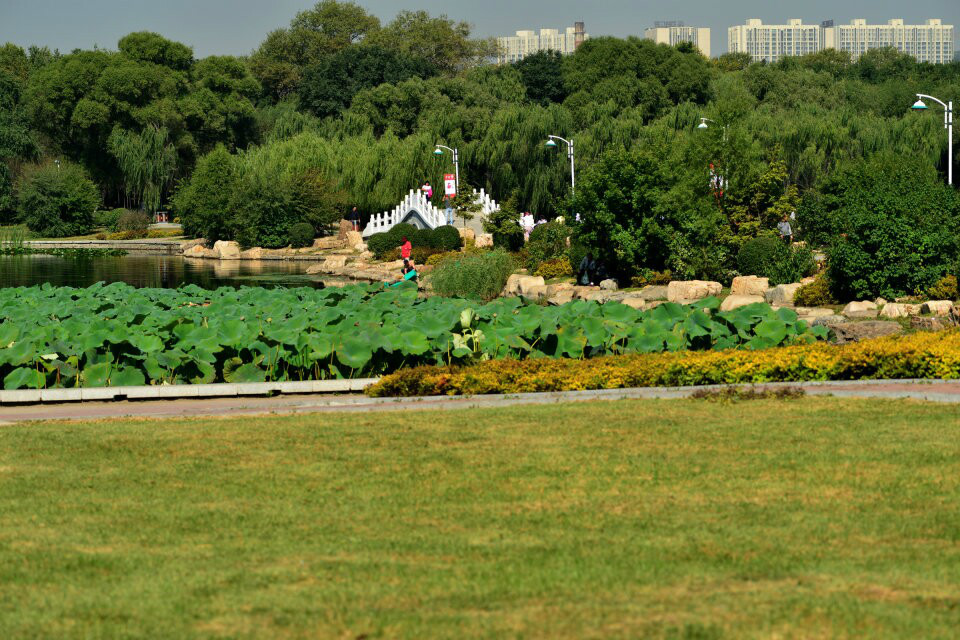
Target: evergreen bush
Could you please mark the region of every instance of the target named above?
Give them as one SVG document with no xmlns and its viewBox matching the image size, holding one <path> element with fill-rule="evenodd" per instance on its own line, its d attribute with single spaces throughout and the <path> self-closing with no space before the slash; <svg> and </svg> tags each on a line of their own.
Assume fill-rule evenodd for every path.
<svg viewBox="0 0 960 640">
<path fill-rule="evenodd" d="M 445 251 L 455 251 L 460 249 L 463 245 L 463 241 L 458 230 L 454 227 L 449 225 L 444 225 L 432 230 L 431 247 Z"/>
<path fill-rule="evenodd" d="M 488 301 L 497 297 L 502 291 L 514 267 L 513 258 L 501 248 L 493 251 L 476 254 L 464 254 L 444 260 L 437 264 L 430 278 L 434 291 L 443 297 L 458 297 Z"/>
<path fill-rule="evenodd" d="M 295 248 L 302 248 L 312 246 L 315 234 L 313 226 L 308 223 L 301 222 L 291 226 L 289 232 L 289 244 Z"/>
</svg>

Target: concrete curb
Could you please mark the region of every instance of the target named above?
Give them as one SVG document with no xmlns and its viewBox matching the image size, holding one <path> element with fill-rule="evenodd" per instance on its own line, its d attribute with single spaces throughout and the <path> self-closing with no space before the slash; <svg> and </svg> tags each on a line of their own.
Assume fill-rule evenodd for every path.
<svg viewBox="0 0 960 640">
<path fill-rule="evenodd" d="M 17 390 L 0 391 L 0 406 L 11 405 L 128 400 L 165 400 L 257 396 L 284 394 L 312 394 L 360 392 L 378 380 L 378 378 L 363 379 L 256 383 L 136 386 L 122 387 L 94 387 L 63 389 Z"/>
</svg>

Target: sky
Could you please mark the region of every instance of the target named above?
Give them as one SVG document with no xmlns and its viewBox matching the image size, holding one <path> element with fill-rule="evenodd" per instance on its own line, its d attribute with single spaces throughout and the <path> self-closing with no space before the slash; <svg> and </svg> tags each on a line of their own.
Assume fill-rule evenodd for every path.
<svg viewBox="0 0 960 640">
<path fill-rule="evenodd" d="M 471 23 L 477 36 L 510 35 L 518 29 L 561 28 L 583 20 L 590 36 L 609 35 L 619 36 L 640 35 L 657 20 L 682 20 L 689 26 L 711 27 L 713 56 L 725 52 L 727 27 L 742 23 L 748 18 L 761 18 L 765 23 L 784 24 L 788 18 L 801 18 L 814 25 L 831 18 L 839 25 L 857 17 L 884 24 L 889 18 L 903 18 L 909 23 L 921 23 L 928 18 L 939 18 L 960 28 L 960 0 L 918 0 L 893 2 L 886 0 L 700 0 L 426 0 L 358 0 L 361 5 L 387 22 L 401 9 L 421 9 Z M 246 55 L 256 48 L 269 31 L 287 24 L 297 12 L 313 6 L 313 0 L 0 0 L 0 43 L 9 41 L 22 46 L 38 44 L 68 52 L 76 48 L 115 48 L 120 37 L 133 31 L 150 30 L 192 46 L 197 57 L 217 54 Z"/>
</svg>

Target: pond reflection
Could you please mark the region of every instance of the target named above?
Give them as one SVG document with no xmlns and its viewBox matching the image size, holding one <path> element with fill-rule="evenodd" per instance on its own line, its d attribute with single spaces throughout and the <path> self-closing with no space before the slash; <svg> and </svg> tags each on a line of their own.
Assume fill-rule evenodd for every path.
<svg viewBox="0 0 960 640">
<path fill-rule="evenodd" d="M 189 283 L 212 289 L 222 286 L 307 287 L 322 288 L 325 284 L 317 277 L 305 275 L 310 262 L 264 261 L 230 261 L 190 259 L 179 256 L 139 256 L 80 258 L 39 255 L 23 256 L 0 256 L 0 287 L 32 286 L 47 283 L 58 286 L 86 287 L 99 282 L 124 282 L 136 287 L 175 288 Z"/>
</svg>

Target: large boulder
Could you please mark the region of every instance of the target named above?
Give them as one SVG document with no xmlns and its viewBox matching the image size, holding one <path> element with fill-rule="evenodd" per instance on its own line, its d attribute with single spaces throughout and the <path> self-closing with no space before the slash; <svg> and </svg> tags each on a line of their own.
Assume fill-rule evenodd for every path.
<svg viewBox="0 0 960 640">
<path fill-rule="evenodd" d="M 599 285 L 601 289 L 608 291 L 618 291 L 618 286 L 616 281 L 612 279 L 606 279 L 601 281 Z"/>
<path fill-rule="evenodd" d="M 661 300 L 666 301 L 668 298 L 668 287 L 664 285 L 647 285 L 641 289 L 639 293 L 645 300 L 650 301 Z"/>
<path fill-rule="evenodd" d="M 692 280 L 694 281 L 671 281 L 667 287 L 667 298 L 670 302 L 685 303 L 691 302 L 712 296 L 718 296 L 722 289 L 722 285 L 718 282 Z"/>
<path fill-rule="evenodd" d="M 475 246 L 478 248 L 492 248 L 494 245 L 493 238 L 493 234 L 486 233 L 482 234 L 476 234 L 476 242 Z"/>
<path fill-rule="evenodd" d="M 523 275 L 514 273 L 509 276 L 502 294 L 504 296 L 516 296 L 520 294 L 519 281 L 522 276 Z"/>
<path fill-rule="evenodd" d="M 764 303 L 764 298 L 759 295 L 730 295 L 722 301 L 720 308 L 721 311 L 728 311 L 755 303 Z"/>
<path fill-rule="evenodd" d="M 898 318 L 911 317 L 919 314 L 921 305 L 916 304 L 898 303 L 891 303 L 887 302 L 882 308 L 879 313 L 880 317 L 889 318 L 893 319 Z"/>
<path fill-rule="evenodd" d="M 353 231 L 353 223 L 350 221 L 345 219 L 341 219 L 339 223 L 338 234 L 337 238 L 341 241 L 345 241 L 347 238 L 347 234 Z"/>
<path fill-rule="evenodd" d="M 845 317 L 852 318 L 876 318 L 879 314 L 879 310 L 876 304 L 871 301 L 855 301 L 847 304 L 841 312 Z"/>
<path fill-rule="evenodd" d="M 589 296 L 596 292 L 600 290 L 599 287 L 593 286 L 573 286 L 574 299 L 587 300 Z"/>
<path fill-rule="evenodd" d="M 543 277 L 539 276 L 520 276 L 518 283 L 518 287 L 520 295 L 528 297 L 532 297 L 532 293 L 535 287 L 545 287 L 545 282 Z"/>
<path fill-rule="evenodd" d="M 468 227 L 461 227 L 457 229 L 465 245 L 471 240 L 476 241 L 476 234 L 474 230 Z"/>
<path fill-rule="evenodd" d="M 647 301 L 643 297 L 637 296 L 629 296 L 620 300 L 621 303 L 634 309 L 641 310 L 645 309 L 647 305 Z"/>
<path fill-rule="evenodd" d="M 846 322 L 830 325 L 836 336 L 836 343 L 841 344 L 903 333 L 903 328 L 899 323 L 890 321 L 863 321 L 861 322 Z"/>
<path fill-rule="evenodd" d="M 345 245 L 345 239 L 333 236 L 327 236 L 329 237 L 315 238 L 313 243 L 311 249 L 327 250 L 342 249 Z"/>
<path fill-rule="evenodd" d="M 946 300 L 941 300 L 939 301 L 929 301 L 922 304 L 921 311 L 924 314 L 931 314 L 937 316 L 948 316 L 953 306 L 953 302 Z"/>
<path fill-rule="evenodd" d="M 783 284 L 767 289 L 764 293 L 765 300 L 770 304 L 785 305 L 793 305 L 796 293 L 802 285 L 801 283 L 790 283 L 788 284 Z"/>
<path fill-rule="evenodd" d="M 347 232 L 344 241 L 347 248 L 361 251 L 365 249 L 365 244 L 361 232 L 351 230 Z"/>
<path fill-rule="evenodd" d="M 547 292 L 547 303 L 554 306 L 559 306 L 571 302 L 574 298 L 574 290 L 572 288 L 557 290 L 552 293 Z M 549 290 L 549 286 L 546 288 Z"/>
<path fill-rule="evenodd" d="M 221 241 L 223 240 L 215 242 L 213 249 L 218 255 L 219 259 L 224 260 L 239 260 L 241 257 L 241 251 L 238 243 L 231 241 Z"/>
<path fill-rule="evenodd" d="M 754 276 L 738 276 L 733 279 L 731 286 L 731 296 L 759 296 L 763 297 L 766 291 L 769 287 L 769 278 Z"/>
<path fill-rule="evenodd" d="M 813 318 L 836 315 L 833 310 L 829 308 L 811 307 L 794 307 L 794 311 L 801 317 L 808 318 Z"/>
<path fill-rule="evenodd" d="M 219 255 L 216 251 L 206 248 L 201 244 L 197 244 L 190 247 L 183 252 L 184 257 L 193 258 L 200 258 L 215 259 L 219 257 Z"/>
<path fill-rule="evenodd" d="M 241 252 L 240 257 L 246 260 L 258 260 L 262 259 L 264 254 L 264 250 L 260 247 L 255 247 Z"/>
<path fill-rule="evenodd" d="M 531 299 L 538 300 L 545 298 L 547 291 L 548 287 L 545 285 L 534 285 L 529 287 L 528 286 L 525 296 Z"/>
</svg>

